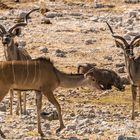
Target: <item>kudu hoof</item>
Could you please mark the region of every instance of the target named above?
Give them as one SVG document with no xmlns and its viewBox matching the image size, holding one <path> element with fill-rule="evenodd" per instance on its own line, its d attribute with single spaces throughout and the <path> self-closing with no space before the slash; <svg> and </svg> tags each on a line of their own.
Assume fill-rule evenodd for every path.
<svg viewBox="0 0 140 140">
<path fill-rule="evenodd" d="M 61 130 L 65 128 L 65 126 L 63 126 L 61 127 L 56 130 L 56 134 L 59 134 Z"/>
<path fill-rule="evenodd" d="M 43 132 L 41 131 L 42 132 L 38 132 L 42 138 L 43 137 L 45 136 Z"/>
<path fill-rule="evenodd" d="M 136 118 L 133 116 L 132 115 L 131 120 L 134 120 Z"/>
<path fill-rule="evenodd" d="M 27 115 L 27 112 L 25 111 L 22 112 L 23 115 Z"/>
<path fill-rule="evenodd" d="M 15 112 L 17 113 L 15 114 L 19 116 L 19 112 Z"/>
<path fill-rule="evenodd" d="M 0 129 L 0 134 L 3 139 L 6 139 L 6 137 L 2 131 Z"/>
</svg>

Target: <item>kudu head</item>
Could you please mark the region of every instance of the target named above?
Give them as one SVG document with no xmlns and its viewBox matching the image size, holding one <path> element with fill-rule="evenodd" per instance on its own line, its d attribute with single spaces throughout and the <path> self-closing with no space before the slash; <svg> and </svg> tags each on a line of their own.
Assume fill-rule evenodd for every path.
<svg viewBox="0 0 140 140">
<path fill-rule="evenodd" d="M 6 30 L 4 27 L 5 26 L 0 25 L 0 36 L 2 39 L 2 44 L 5 45 L 3 46 L 8 45 L 13 41 L 14 37 L 19 36 L 21 33 L 21 27 L 28 25 L 25 23 L 19 23 L 15 25 L 7 31 Z"/>
<path fill-rule="evenodd" d="M 134 56 L 134 49 L 135 47 L 139 47 L 140 45 L 140 35 L 136 36 L 129 44 L 126 40 L 126 39 L 121 36 L 117 35 L 115 35 L 112 28 L 107 21 L 106 23 L 108 26 L 111 32 L 112 36 L 115 40 L 116 45 L 118 48 L 122 48 L 124 52 L 125 57 L 129 58 L 133 58 Z"/>
<path fill-rule="evenodd" d="M 14 37 L 19 36 L 21 33 L 21 27 L 25 27 L 27 25 L 27 21 L 29 16 L 32 12 L 40 10 L 38 9 L 40 8 L 35 8 L 37 9 L 34 9 L 30 11 L 26 14 L 24 18 L 24 22 L 18 23 L 12 27 L 7 31 L 4 26 L 0 24 L 0 36 L 2 39 L 2 44 L 5 45 L 3 46 L 8 45 L 13 41 Z"/>
</svg>

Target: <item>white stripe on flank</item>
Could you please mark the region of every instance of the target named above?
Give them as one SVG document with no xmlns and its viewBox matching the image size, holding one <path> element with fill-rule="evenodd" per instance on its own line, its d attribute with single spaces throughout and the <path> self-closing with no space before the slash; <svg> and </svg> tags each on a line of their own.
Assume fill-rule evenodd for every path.
<svg viewBox="0 0 140 140">
<path fill-rule="evenodd" d="M 12 61 L 12 68 L 13 76 L 14 84 L 16 80 L 15 77 L 14 65 L 14 61 Z"/>
<path fill-rule="evenodd" d="M 40 61 L 38 61 L 39 63 L 39 73 L 38 71 L 39 75 L 38 73 L 38 80 L 39 78 L 38 82 L 40 85 L 41 76 L 41 72 L 40 65 Z"/>
<path fill-rule="evenodd" d="M 35 72 L 34 77 L 32 83 L 32 85 L 35 81 L 36 79 L 36 75 L 37 71 L 36 73 L 37 69 L 36 71 L 36 65 L 37 65 L 36 61 L 34 61 L 35 63 Z"/>
<path fill-rule="evenodd" d="M 25 61 L 27 62 L 27 73 L 25 81 L 22 83 L 25 84 L 27 82 L 29 74 L 29 66 L 28 68 L 29 64 L 29 60 Z"/>
</svg>

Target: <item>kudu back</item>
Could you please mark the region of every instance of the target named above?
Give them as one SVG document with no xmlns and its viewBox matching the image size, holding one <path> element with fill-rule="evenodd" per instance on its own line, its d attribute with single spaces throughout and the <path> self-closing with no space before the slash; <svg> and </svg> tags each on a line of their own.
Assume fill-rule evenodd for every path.
<svg viewBox="0 0 140 140">
<path fill-rule="evenodd" d="M 24 90 L 34 90 L 38 92 L 38 94 L 42 94 L 47 97 L 50 102 L 55 106 L 58 112 L 58 119 L 59 117 L 60 126 L 57 130 L 57 132 L 61 131 L 64 127 L 64 124 L 62 118 L 61 112 L 61 108 L 58 102 L 55 97 L 54 98 L 53 92 L 57 87 L 72 88 L 78 87 L 81 86 L 86 86 L 90 85 L 91 86 L 96 87 L 96 81 L 95 81 L 89 76 L 84 76 L 84 74 L 69 74 L 62 72 L 57 69 L 56 68 L 50 60 L 45 58 L 39 58 L 39 59 L 23 61 L 4 61 L 0 62 L 0 86 L 1 84 L 0 93 L 0 102 L 5 97 L 9 89 Z M 41 107 L 40 103 L 38 103 L 37 113 L 38 121 L 38 131 L 42 136 L 43 134 L 41 128 L 41 123 L 40 119 Z M 3 135 L 2 131 L 0 130 L 1 135 Z"/>
</svg>

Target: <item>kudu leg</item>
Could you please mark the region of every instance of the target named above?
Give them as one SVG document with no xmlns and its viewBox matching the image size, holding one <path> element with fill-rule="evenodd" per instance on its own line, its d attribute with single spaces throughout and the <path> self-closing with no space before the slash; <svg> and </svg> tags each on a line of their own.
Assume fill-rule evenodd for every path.
<svg viewBox="0 0 140 140">
<path fill-rule="evenodd" d="M 56 108 L 58 112 L 59 122 L 60 120 L 60 126 L 56 131 L 56 133 L 60 132 L 63 128 L 65 128 L 62 117 L 61 112 L 61 108 L 58 102 L 55 97 L 54 98 L 53 92 L 47 92 L 47 94 L 44 94 L 48 99 Z"/>
<path fill-rule="evenodd" d="M 17 105 L 16 113 L 17 115 L 22 114 L 22 103 L 21 99 L 22 101 L 21 95 L 21 91 L 17 91 L 18 100 Z"/>
<path fill-rule="evenodd" d="M 8 89 L 7 91 L 3 92 L 5 91 L 0 91 L 0 102 L 1 102 L 8 92 Z M 1 137 L 5 139 L 6 137 L 2 131 L 0 127 L 0 133 Z"/>
<path fill-rule="evenodd" d="M 44 135 L 41 128 L 41 123 L 40 116 L 42 105 L 42 93 L 40 92 L 36 92 L 36 99 L 37 113 L 37 122 L 38 128 L 38 132 L 41 136 L 45 136 Z"/>
<path fill-rule="evenodd" d="M 26 115 L 27 111 L 26 113 L 26 92 L 24 92 L 23 95 L 23 108 L 24 106 L 23 110 L 23 114 Z"/>
<path fill-rule="evenodd" d="M 137 93 L 137 87 L 133 85 L 131 85 L 132 91 L 132 120 L 136 119 L 135 118 L 135 105 Z"/>
<path fill-rule="evenodd" d="M 139 108 L 140 106 L 140 87 L 138 87 L 139 89 Z"/>
<path fill-rule="evenodd" d="M 14 114 L 13 113 L 13 89 L 10 89 L 10 115 Z"/>
</svg>

